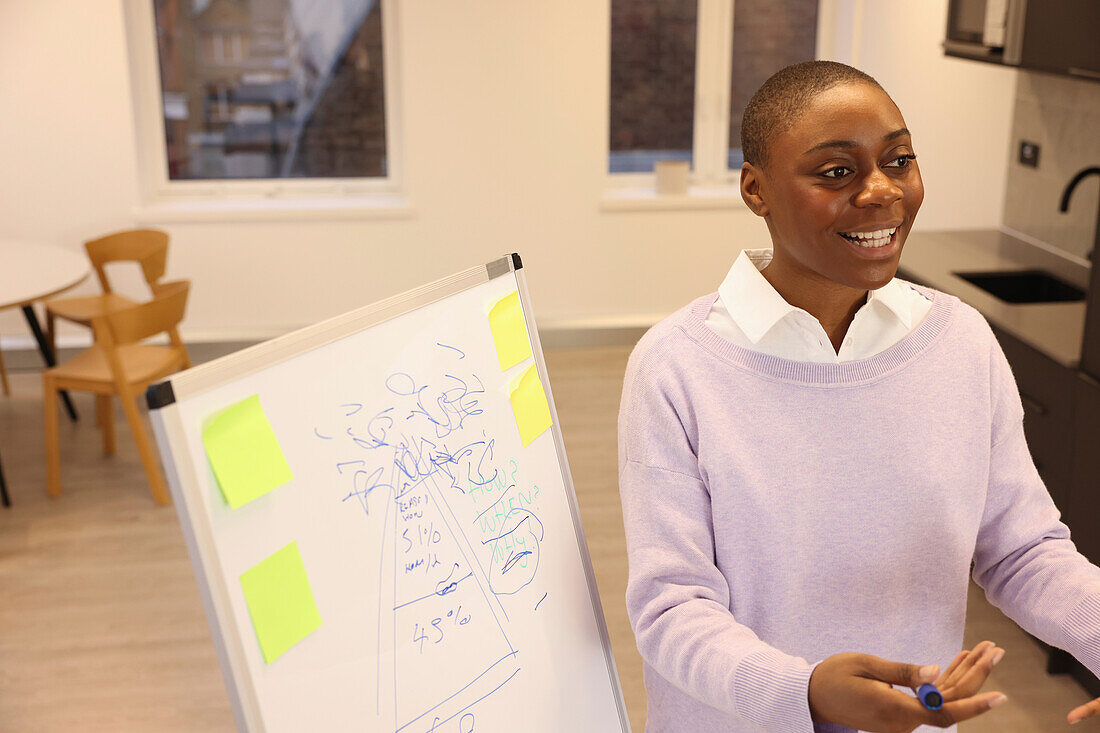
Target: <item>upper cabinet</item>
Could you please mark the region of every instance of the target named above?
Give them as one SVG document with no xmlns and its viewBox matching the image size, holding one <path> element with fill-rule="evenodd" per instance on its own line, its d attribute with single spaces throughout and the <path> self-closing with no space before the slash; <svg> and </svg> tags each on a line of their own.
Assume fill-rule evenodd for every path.
<svg viewBox="0 0 1100 733">
<path fill-rule="evenodd" d="M 949 0 L 946 37 L 943 45 L 946 55 L 1100 81 L 1100 0 Z"/>
</svg>

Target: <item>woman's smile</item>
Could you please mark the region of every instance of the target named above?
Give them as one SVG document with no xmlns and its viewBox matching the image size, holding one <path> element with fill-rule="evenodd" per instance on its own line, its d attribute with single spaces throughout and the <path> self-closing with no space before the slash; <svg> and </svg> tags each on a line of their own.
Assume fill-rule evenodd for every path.
<svg viewBox="0 0 1100 733">
<path fill-rule="evenodd" d="M 846 241 L 848 245 L 855 248 L 855 255 L 873 260 L 893 260 L 896 256 L 900 256 L 901 244 L 904 236 L 899 236 L 900 224 L 869 230 L 850 232 L 840 232 L 840 237 Z"/>
<path fill-rule="evenodd" d="M 849 241 L 864 247 L 869 247 L 878 248 L 890 242 L 898 228 L 898 224 L 890 227 L 870 231 L 858 232 L 841 232 L 840 234 Z"/>
</svg>

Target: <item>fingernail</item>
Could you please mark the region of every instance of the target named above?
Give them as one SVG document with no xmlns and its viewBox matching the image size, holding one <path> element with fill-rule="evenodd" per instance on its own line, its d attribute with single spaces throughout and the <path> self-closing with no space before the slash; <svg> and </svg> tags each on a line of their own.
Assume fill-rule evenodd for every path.
<svg viewBox="0 0 1100 733">
<path fill-rule="evenodd" d="M 934 665 L 929 665 L 920 668 L 918 674 L 921 679 L 934 679 L 938 672 L 938 667 Z"/>
<path fill-rule="evenodd" d="M 992 665 L 997 665 L 1005 655 L 1005 650 L 1001 649 L 995 654 L 992 660 Z"/>
<path fill-rule="evenodd" d="M 998 706 L 1002 704 L 1007 701 L 1007 697 L 1002 694 L 994 698 L 989 702 L 989 708 L 993 708 Z"/>
</svg>

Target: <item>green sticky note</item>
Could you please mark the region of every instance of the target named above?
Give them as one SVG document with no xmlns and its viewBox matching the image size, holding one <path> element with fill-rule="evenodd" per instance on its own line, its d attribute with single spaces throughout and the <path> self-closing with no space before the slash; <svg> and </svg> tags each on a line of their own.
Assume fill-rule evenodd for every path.
<svg viewBox="0 0 1100 733">
<path fill-rule="evenodd" d="M 266 663 L 271 663 L 321 625 L 321 619 L 296 542 L 292 542 L 241 575 L 240 580 L 256 634 Z"/>
<path fill-rule="evenodd" d="M 524 448 L 537 437 L 551 427 L 552 421 L 547 399 L 534 364 L 532 363 L 516 381 L 510 395 L 510 401 Z"/>
<path fill-rule="evenodd" d="M 237 508 L 290 481 L 293 476 L 270 423 L 261 407 L 258 395 L 254 395 L 217 413 L 204 424 L 202 432 L 203 444 L 223 496 L 231 508 Z"/>
<path fill-rule="evenodd" d="M 514 292 L 496 302 L 491 309 L 488 316 L 501 370 L 505 370 L 521 362 L 532 354 L 518 292 Z"/>
</svg>

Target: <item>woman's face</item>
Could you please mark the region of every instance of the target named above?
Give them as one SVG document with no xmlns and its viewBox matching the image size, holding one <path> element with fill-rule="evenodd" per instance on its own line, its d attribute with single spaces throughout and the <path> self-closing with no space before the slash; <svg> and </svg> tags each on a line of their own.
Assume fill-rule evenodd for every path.
<svg viewBox="0 0 1100 733">
<path fill-rule="evenodd" d="M 749 205 L 767 220 L 777 258 L 804 277 L 821 278 L 859 290 L 878 289 L 895 275 L 902 247 L 923 199 L 924 191 L 910 136 L 899 110 L 882 90 L 865 82 L 837 85 L 814 97 L 788 130 L 779 134 L 769 143 L 767 164 L 743 173 L 743 193 L 746 174 L 757 179 L 757 206 Z"/>
</svg>

